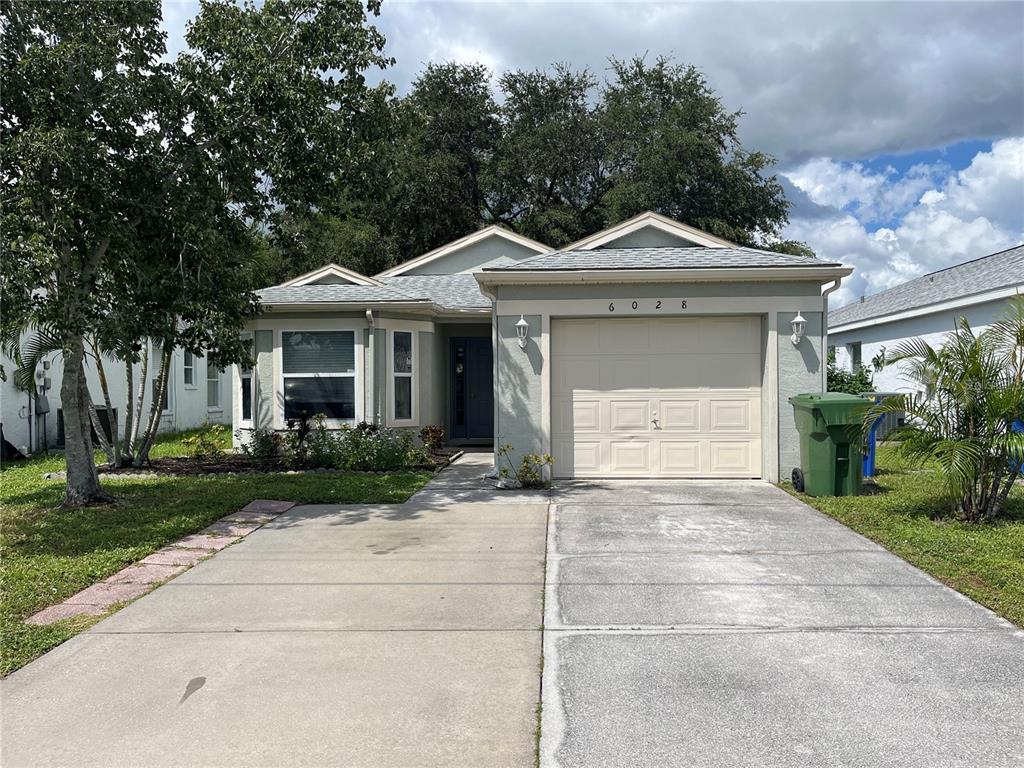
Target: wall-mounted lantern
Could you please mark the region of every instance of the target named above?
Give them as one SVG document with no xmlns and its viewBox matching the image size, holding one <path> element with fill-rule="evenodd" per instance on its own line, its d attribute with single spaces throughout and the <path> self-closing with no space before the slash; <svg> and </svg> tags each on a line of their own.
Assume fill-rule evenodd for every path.
<svg viewBox="0 0 1024 768">
<path fill-rule="evenodd" d="M 798 312 L 797 316 L 792 320 L 791 325 L 793 332 L 790 338 L 793 345 L 797 347 L 805 334 L 806 326 L 806 319 Z"/>
<path fill-rule="evenodd" d="M 529 328 L 529 325 L 522 314 L 515 326 L 520 348 L 525 350 L 527 345 Z"/>
</svg>

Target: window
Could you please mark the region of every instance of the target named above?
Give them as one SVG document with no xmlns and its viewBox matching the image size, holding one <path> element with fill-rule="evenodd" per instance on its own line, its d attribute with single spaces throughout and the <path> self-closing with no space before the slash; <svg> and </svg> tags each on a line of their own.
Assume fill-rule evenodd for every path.
<svg viewBox="0 0 1024 768">
<path fill-rule="evenodd" d="M 241 364 L 239 367 L 240 387 L 241 419 L 244 422 L 252 422 L 252 369 Z"/>
<path fill-rule="evenodd" d="M 195 374 L 195 356 L 190 352 L 186 350 L 183 354 L 183 364 L 184 382 L 185 386 L 195 387 L 196 383 Z"/>
<path fill-rule="evenodd" d="M 848 345 L 851 361 L 852 371 L 857 372 L 862 368 L 862 346 L 860 342 L 855 342 Z"/>
<path fill-rule="evenodd" d="M 394 331 L 392 337 L 394 400 L 394 420 L 409 420 L 413 418 L 412 410 L 413 374 L 413 337 L 411 332 L 401 331 Z"/>
<path fill-rule="evenodd" d="M 355 335 L 354 331 L 304 331 L 281 333 L 284 413 L 285 420 L 299 417 L 304 413 L 309 416 L 320 414 L 334 420 L 355 420 Z"/>
<path fill-rule="evenodd" d="M 221 378 L 222 370 L 209 362 L 207 364 L 207 398 L 208 410 L 222 410 L 221 397 Z"/>
</svg>

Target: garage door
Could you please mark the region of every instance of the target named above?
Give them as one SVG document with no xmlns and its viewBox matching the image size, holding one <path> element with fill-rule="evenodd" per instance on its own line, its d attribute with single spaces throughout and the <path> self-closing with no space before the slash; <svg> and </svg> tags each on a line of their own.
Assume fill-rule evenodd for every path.
<svg viewBox="0 0 1024 768">
<path fill-rule="evenodd" d="M 552 320 L 552 445 L 555 477 L 761 477 L 761 365 L 759 317 L 718 317 L 714 318 L 597 318 Z"/>
</svg>

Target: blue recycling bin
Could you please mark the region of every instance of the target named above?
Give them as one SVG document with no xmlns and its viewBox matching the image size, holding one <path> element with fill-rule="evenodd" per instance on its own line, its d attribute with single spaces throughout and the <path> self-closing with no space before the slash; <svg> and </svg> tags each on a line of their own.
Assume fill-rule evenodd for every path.
<svg viewBox="0 0 1024 768">
<path fill-rule="evenodd" d="M 1014 422 L 1011 428 L 1015 432 L 1024 432 L 1024 422 L 1018 420 Z M 1024 468 L 1024 464 L 1020 462 L 1011 462 L 1011 467 L 1015 470 Z"/>
</svg>

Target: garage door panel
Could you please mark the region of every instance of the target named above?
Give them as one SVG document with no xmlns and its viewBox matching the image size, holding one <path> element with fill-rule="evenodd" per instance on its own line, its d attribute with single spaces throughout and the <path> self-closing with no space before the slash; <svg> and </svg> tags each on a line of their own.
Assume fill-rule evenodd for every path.
<svg viewBox="0 0 1024 768">
<path fill-rule="evenodd" d="M 672 440 L 660 440 L 660 466 L 661 474 L 672 475 L 695 475 L 701 473 L 701 441 L 697 440 L 684 441 Z"/>
<path fill-rule="evenodd" d="M 607 355 L 630 355 L 645 354 L 650 351 L 650 330 L 648 321 L 628 318 L 621 319 L 603 319 L 597 324 L 600 353 Z"/>
<path fill-rule="evenodd" d="M 651 468 L 651 444 L 647 441 L 622 441 L 610 440 L 609 445 L 609 459 L 610 467 L 613 473 L 621 473 L 647 475 Z"/>
<path fill-rule="evenodd" d="M 590 387 L 595 387 L 603 392 L 610 392 L 640 388 L 644 390 L 653 386 L 651 378 L 651 362 L 648 357 L 630 356 L 602 356 L 597 377 L 590 379 Z"/>
<path fill-rule="evenodd" d="M 552 348 L 561 352 L 552 356 L 552 437 L 556 477 L 759 477 L 761 462 L 760 420 L 761 386 L 760 322 L 757 318 L 593 319 L 582 321 L 552 321 Z M 571 326 L 575 347 L 571 349 L 561 331 Z M 579 355 L 580 347 L 591 350 Z"/>
<path fill-rule="evenodd" d="M 752 419 L 752 409 L 750 400 L 726 399 L 710 399 L 709 404 L 708 430 L 713 432 L 722 431 L 738 431 L 749 432 L 755 429 Z"/>
<path fill-rule="evenodd" d="M 558 334 L 553 334 L 552 345 L 552 355 L 583 355 L 600 352 L 600 340 L 593 330 L 593 320 L 558 320 Z"/>
<path fill-rule="evenodd" d="M 576 390 L 585 389 L 594 389 L 594 384 L 599 381 L 602 362 L 600 358 L 574 355 L 566 358 L 563 365 L 555 369 L 557 378 L 553 382 L 557 391 L 570 393 Z"/>
<path fill-rule="evenodd" d="M 650 414 L 651 404 L 649 400 L 625 400 L 615 399 L 608 402 L 609 420 L 609 432 L 637 432 L 648 431 L 651 424 L 651 418 Z"/>
<path fill-rule="evenodd" d="M 667 399 L 661 398 L 657 408 L 660 418 L 660 430 L 665 431 L 686 431 L 695 432 L 700 431 L 700 417 L 701 403 L 700 399 Z"/>
<path fill-rule="evenodd" d="M 759 441 L 745 440 L 713 440 L 708 441 L 709 451 L 709 460 L 708 471 L 713 474 L 721 476 L 728 475 L 743 475 L 747 477 L 753 462 L 753 445 L 757 443 L 759 455 Z"/>
</svg>

